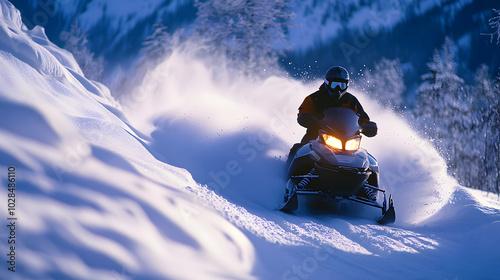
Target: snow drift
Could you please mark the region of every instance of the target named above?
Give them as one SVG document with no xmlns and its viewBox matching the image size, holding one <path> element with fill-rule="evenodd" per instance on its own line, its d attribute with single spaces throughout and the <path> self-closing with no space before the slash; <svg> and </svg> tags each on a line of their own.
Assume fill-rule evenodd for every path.
<svg viewBox="0 0 500 280">
<path fill-rule="evenodd" d="M 1 1 L 0 55 L 1 65 L 0 111 L 2 122 L 0 133 L 0 158 L 2 185 L 6 186 L 7 166 L 15 167 L 17 176 L 16 203 L 17 230 L 16 251 L 18 257 L 14 273 L 8 271 L 4 264 L 0 272 L 3 279 L 52 278 L 110 279 L 136 277 L 155 279 L 172 278 L 213 279 L 243 277 L 249 275 L 253 267 L 254 250 L 247 237 L 233 225 L 200 203 L 184 189 L 196 185 L 187 171 L 157 161 L 140 135 L 130 127 L 106 88 L 84 78 L 70 54 L 49 43 L 41 27 L 28 31 L 22 26 L 19 13 L 7 2 Z M 3 260 L 8 252 L 7 242 L 0 242 Z M 2 186 L 1 196 L 7 200 L 7 188 Z M 6 222 L 7 206 L 1 214 Z M 5 225 L 1 229 L 5 237 Z"/>
<path fill-rule="evenodd" d="M 305 131 L 295 123 L 297 107 L 305 96 L 316 89 L 320 83 L 303 84 L 284 76 L 271 76 L 266 79 L 250 79 L 236 72 L 208 66 L 187 52 L 177 51 L 148 74 L 143 84 L 119 105 L 107 88 L 84 77 L 70 54 L 49 42 L 42 28 L 27 30 L 21 23 L 19 13 L 7 1 L 0 1 L 1 14 L 0 25 L 0 172 L 2 201 L 7 199 L 7 167 L 16 168 L 16 272 L 7 271 L 9 263 L 1 262 L 0 277 L 7 279 L 242 279 L 406 278 L 469 278 L 495 279 L 499 272 L 500 246 L 498 242 L 500 210 L 499 204 L 461 187 L 447 175 L 443 159 L 401 119 L 375 104 L 362 92 L 355 93 L 380 129 L 378 137 L 362 139 L 362 144 L 380 161 L 382 185 L 394 196 L 398 221 L 391 227 L 374 224 L 371 211 L 346 205 L 341 210 L 327 211 L 323 209 L 306 210 L 290 215 L 274 210 L 282 199 L 284 161 L 289 148 Z M 0 248 L 4 260 L 10 250 L 7 238 L 2 238 Z M 5 206 L 1 217 L 6 226 L 8 212 Z M 2 226 L 2 236 L 7 236 L 6 227 Z"/>
</svg>

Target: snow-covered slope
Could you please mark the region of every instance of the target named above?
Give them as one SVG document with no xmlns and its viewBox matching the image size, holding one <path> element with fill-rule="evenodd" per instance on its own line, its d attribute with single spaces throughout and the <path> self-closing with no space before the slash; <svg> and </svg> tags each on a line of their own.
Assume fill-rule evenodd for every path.
<svg viewBox="0 0 500 280">
<path fill-rule="evenodd" d="M 144 279 L 233 279 L 250 275 L 255 257 L 254 248 L 244 234 L 214 211 L 200 204 L 197 198 L 185 191 L 187 187 L 197 186 L 187 171 L 161 163 L 148 151 L 149 147 L 136 131 L 129 125 L 105 88 L 83 78 L 71 55 L 48 42 L 41 28 L 29 32 L 22 28 L 19 13 L 7 1 L 1 1 L 0 42 L 0 119 L 0 156 L 2 211 L 1 248 L 3 264 L 0 273 L 2 279 L 126 279 L 131 275 Z M 15 168 L 16 181 L 15 196 L 15 233 L 16 273 L 9 271 L 5 261 L 10 250 L 7 241 L 7 167 Z"/>
<path fill-rule="evenodd" d="M 264 80 L 249 80 L 232 71 L 211 68 L 184 52 L 178 51 L 152 71 L 127 102 L 119 106 L 105 87 L 84 78 L 71 56 L 48 41 L 40 27 L 30 31 L 22 26 L 19 14 L 8 2 L 0 0 L 0 200 L 8 201 L 8 167 L 16 168 L 15 209 L 12 216 L 3 202 L 0 248 L 2 256 L 0 279 L 349 279 L 496 279 L 499 274 L 500 246 L 497 237 L 500 232 L 500 203 L 460 187 L 446 174 L 443 161 L 424 139 L 419 138 L 400 118 L 370 102 L 362 93 L 356 93 L 370 115 L 380 125 L 380 135 L 371 139 L 363 139 L 362 145 L 380 160 L 383 185 L 395 198 L 397 222 L 390 226 L 379 226 L 371 219 L 379 213 L 346 205 L 341 210 L 301 208 L 296 214 L 290 215 L 275 210 L 283 195 L 282 171 L 287 150 L 305 132 L 295 123 L 296 109 L 305 96 L 320 84 L 302 84 L 289 78 L 274 76 Z M 15 218 L 15 272 L 8 271 L 10 247 L 7 218 Z"/>
</svg>

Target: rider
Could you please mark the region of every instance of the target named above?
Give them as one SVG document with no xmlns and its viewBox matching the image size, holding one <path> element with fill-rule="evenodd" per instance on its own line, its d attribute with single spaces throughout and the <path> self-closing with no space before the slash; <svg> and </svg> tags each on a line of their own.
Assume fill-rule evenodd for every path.
<svg viewBox="0 0 500 280">
<path fill-rule="evenodd" d="M 317 91 L 307 96 L 299 108 L 298 119 L 298 123 L 308 130 L 302 139 L 301 144 L 305 144 L 317 138 L 319 133 L 318 121 L 324 117 L 323 110 L 333 107 L 343 107 L 350 108 L 358 114 L 359 118 L 359 124 L 370 121 L 369 117 L 362 107 L 358 99 L 347 91 L 349 84 L 349 74 L 345 68 L 341 66 L 334 66 L 327 71 L 324 78 L 324 82 Z"/>
<path fill-rule="evenodd" d="M 362 124 L 369 122 L 370 118 L 364 110 L 357 98 L 347 91 L 349 84 L 349 75 L 346 69 L 341 66 L 334 66 L 327 70 L 324 78 L 324 82 L 317 91 L 307 96 L 299 108 L 298 119 L 298 123 L 302 126 L 307 128 L 307 132 L 302 139 L 300 144 L 295 144 L 290 151 L 287 167 L 289 165 L 293 157 L 299 148 L 310 141 L 316 139 L 319 134 L 319 120 L 324 117 L 323 111 L 328 108 L 337 107 L 342 107 L 349 108 L 355 111 L 359 118 L 358 122 L 363 128 L 363 133 L 369 137 L 377 135 L 377 128 L 375 123 L 366 126 Z M 376 200 L 376 192 L 369 188 L 362 188 L 359 194 L 371 200 Z"/>
</svg>

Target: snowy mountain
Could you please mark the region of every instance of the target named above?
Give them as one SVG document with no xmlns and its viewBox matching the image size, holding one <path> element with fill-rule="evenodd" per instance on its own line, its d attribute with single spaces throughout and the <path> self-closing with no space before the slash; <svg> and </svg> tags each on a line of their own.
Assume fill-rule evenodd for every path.
<svg viewBox="0 0 500 280">
<path fill-rule="evenodd" d="M 500 67 L 497 46 L 490 42 L 490 37 L 480 34 L 493 32 L 488 25 L 488 19 L 492 18 L 493 2 L 486 0 L 458 0 L 388 1 L 382 0 L 352 1 L 310 0 L 308 1 L 294 1 L 291 9 L 295 15 L 289 25 L 287 43 L 275 46 L 285 51 L 280 60 L 283 66 L 295 77 L 301 79 L 317 78 L 332 65 L 345 65 L 355 74 L 365 67 L 373 69 L 375 63 L 383 57 L 390 59 L 398 58 L 404 66 L 405 78 L 408 88 L 414 88 L 426 70 L 426 65 L 434 50 L 442 45 L 446 36 L 452 39 L 456 44 L 460 62 L 458 74 L 466 79 L 472 79 L 473 72 L 484 62 L 494 73 Z M 103 55 L 111 65 L 126 63 L 131 57 L 136 57 L 144 39 L 153 32 L 153 26 L 160 18 L 172 34 L 182 28 L 189 35 L 196 17 L 196 10 L 192 0 L 163 1 L 159 0 L 136 1 L 94 0 L 72 0 L 69 5 L 65 1 L 17 0 L 13 4 L 22 11 L 24 23 L 30 28 L 36 25 L 45 27 L 49 38 L 61 47 L 60 32 L 69 30 L 71 26 L 76 20 L 88 36 L 92 51 L 99 55 Z"/>
<path fill-rule="evenodd" d="M 396 224 L 381 227 L 371 219 L 379 213 L 347 204 L 340 211 L 309 210 L 302 208 L 292 216 L 275 210 L 282 200 L 284 159 L 290 147 L 305 132 L 295 122 L 297 105 L 303 100 L 303 92 L 313 92 L 320 82 L 305 84 L 287 77 L 273 76 L 260 80 L 248 80 L 234 72 L 216 72 L 202 60 L 193 58 L 188 50 L 175 50 L 170 57 L 149 73 L 130 101 L 118 104 L 105 86 L 85 78 L 71 54 L 52 43 L 41 26 L 30 30 L 22 23 L 20 12 L 6 0 L 0 0 L 0 194 L 2 201 L 0 250 L 2 254 L 0 279 L 368 279 L 497 279 L 499 274 L 500 246 L 500 203 L 483 193 L 461 187 L 447 174 L 444 161 L 426 140 L 422 139 L 398 116 L 368 101 L 364 93 L 355 93 L 379 126 L 379 136 L 363 140 L 362 145 L 379 160 L 382 184 L 394 197 L 397 214 Z"/>
<path fill-rule="evenodd" d="M 287 52 L 287 61 L 293 62 L 292 73 L 298 76 L 319 76 L 332 64 L 346 65 L 357 75 L 362 74 L 362 70 L 373 69 L 375 64 L 382 58 L 399 59 L 404 66 L 405 82 L 410 89 L 420 82 L 420 77 L 426 70 L 426 64 L 436 48 L 443 44 L 445 36 L 451 38 L 456 44 L 459 66 L 459 75 L 470 80 L 474 71 L 482 64 L 486 64 L 496 73 L 499 67 L 498 46 L 490 42 L 490 37 L 480 34 L 492 32 L 487 20 L 493 17 L 492 10 L 496 6 L 490 1 L 455 0 L 397 1 L 320 1 L 296 1 L 295 17 L 290 34 L 290 42 L 294 48 Z"/>
<path fill-rule="evenodd" d="M 194 20 L 196 12 L 192 0 L 177 0 L 173 1 L 153 0 L 142 1 L 98 0 L 45 1 L 41 0 L 17 0 L 12 3 L 23 12 L 23 21 L 29 29 L 37 25 L 45 27 L 48 37 L 58 45 L 62 45 L 60 35 L 61 31 L 69 31 L 72 24 L 76 22 L 87 34 L 93 51 L 99 55 L 103 55 L 111 62 L 115 63 L 127 56 L 137 56 L 142 43 L 147 36 L 153 33 L 153 26 L 160 18 L 165 25 L 169 27 L 169 32 L 173 32 L 179 28 L 184 28 Z"/>
</svg>

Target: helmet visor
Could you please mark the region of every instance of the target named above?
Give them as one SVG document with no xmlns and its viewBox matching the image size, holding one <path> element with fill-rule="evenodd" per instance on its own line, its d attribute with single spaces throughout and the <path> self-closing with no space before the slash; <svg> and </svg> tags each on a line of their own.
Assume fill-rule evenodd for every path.
<svg viewBox="0 0 500 280">
<path fill-rule="evenodd" d="M 325 79 L 325 84 L 331 89 L 335 89 L 338 85 L 341 91 L 342 91 L 346 89 L 347 87 L 347 83 L 345 82 L 341 82 L 329 81 Z"/>
</svg>

